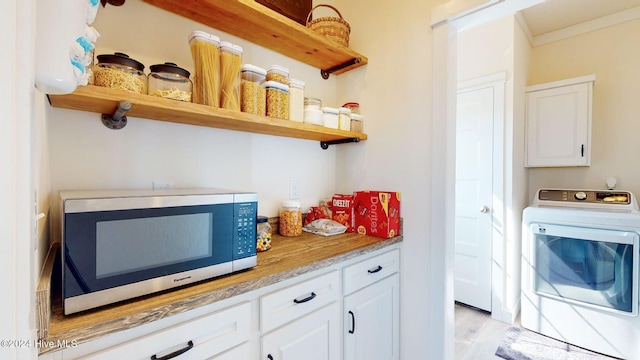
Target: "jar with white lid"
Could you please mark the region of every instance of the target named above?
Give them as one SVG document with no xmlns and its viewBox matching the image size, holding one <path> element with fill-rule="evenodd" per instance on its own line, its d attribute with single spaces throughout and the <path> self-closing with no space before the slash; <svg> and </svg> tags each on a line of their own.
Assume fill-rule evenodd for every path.
<svg viewBox="0 0 640 360">
<path fill-rule="evenodd" d="M 327 107 L 323 107 L 322 109 L 323 115 L 323 120 L 324 126 L 329 128 L 338 129 L 339 125 L 339 121 L 338 116 L 339 116 L 339 112 L 338 108 Z"/>
<path fill-rule="evenodd" d="M 188 39 L 194 66 L 194 83 L 192 97 L 194 103 L 217 107 L 220 107 L 220 93 L 219 74 L 220 69 L 219 65 L 220 61 L 220 38 L 215 35 L 209 34 L 203 31 L 194 31 L 190 35 Z"/>
<path fill-rule="evenodd" d="M 351 118 L 350 120 L 351 111 L 350 109 L 345 107 L 341 107 L 340 109 L 339 107 L 339 115 L 338 120 L 339 124 L 338 128 L 341 130 L 350 131 L 350 124 Z"/>
<path fill-rule="evenodd" d="M 148 76 L 148 95 L 188 102 L 191 102 L 192 96 L 192 84 L 190 78 L 190 73 L 186 70 L 178 66 L 174 63 L 167 62 L 163 64 L 158 64 L 150 66 L 150 73 Z"/>
<path fill-rule="evenodd" d="M 304 81 L 296 79 L 289 79 L 289 95 L 290 99 L 289 104 L 289 119 L 293 121 L 299 122 L 303 122 L 304 118 L 304 89 L 305 85 Z"/>
<path fill-rule="evenodd" d="M 277 65 L 273 65 L 268 68 L 267 72 L 266 81 L 276 81 L 286 85 L 290 85 L 289 74 L 289 69 L 283 66 Z"/>
<path fill-rule="evenodd" d="M 222 41 L 220 47 L 220 107 L 226 109 L 240 111 L 240 81 L 242 58 L 243 48 L 230 42 Z"/>
<path fill-rule="evenodd" d="M 351 121 L 350 124 L 350 131 L 362 133 L 363 131 L 363 119 L 362 115 L 354 113 L 353 112 L 350 116 Z"/>
<path fill-rule="evenodd" d="M 266 93 L 265 88 L 261 85 L 264 83 L 266 76 L 266 70 L 257 66 L 249 64 L 243 64 L 241 72 L 241 111 L 252 114 L 264 116 L 266 115 Z"/>
<path fill-rule="evenodd" d="M 265 88 L 266 94 L 266 115 L 270 117 L 287 120 L 289 115 L 289 88 L 287 85 L 274 81 L 268 81 L 263 84 Z"/>
<path fill-rule="evenodd" d="M 313 98 L 304 98 L 304 115 L 303 119 L 304 123 L 312 124 L 317 125 L 323 126 L 324 124 L 323 120 L 322 103 L 321 99 Z"/>
<path fill-rule="evenodd" d="M 300 209 L 300 201 L 283 201 L 280 209 L 279 216 L 279 231 L 280 235 L 285 236 L 298 236 L 302 234 L 302 213 Z"/>
</svg>

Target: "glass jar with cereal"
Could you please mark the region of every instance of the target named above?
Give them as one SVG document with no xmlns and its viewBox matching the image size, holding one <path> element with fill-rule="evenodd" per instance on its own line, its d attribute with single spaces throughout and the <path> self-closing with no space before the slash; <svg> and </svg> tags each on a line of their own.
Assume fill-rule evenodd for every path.
<svg viewBox="0 0 640 360">
<path fill-rule="evenodd" d="M 303 223 L 302 214 L 300 208 L 300 202 L 296 201 L 283 201 L 279 214 L 279 234 L 283 236 L 298 236 L 302 234 L 302 221 Z"/>
<path fill-rule="evenodd" d="M 270 249 L 271 247 L 272 230 L 271 226 L 268 221 L 268 217 L 264 216 L 257 216 L 257 239 L 256 250 L 259 252 L 265 251 Z"/>
</svg>

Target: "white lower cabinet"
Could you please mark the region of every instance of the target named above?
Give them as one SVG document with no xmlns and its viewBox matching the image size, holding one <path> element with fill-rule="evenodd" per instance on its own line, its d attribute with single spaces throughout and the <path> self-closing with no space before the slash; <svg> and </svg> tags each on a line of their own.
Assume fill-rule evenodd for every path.
<svg viewBox="0 0 640 360">
<path fill-rule="evenodd" d="M 262 337 L 262 353 L 260 359 L 271 360 L 336 360 L 341 359 L 340 338 L 340 312 L 338 302 L 334 303 L 315 311 L 308 315 L 292 322 Z"/>
<path fill-rule="evenodd" d="M 247 343 L 250 337 L 250 303 L 245 303 L 168 328 L 80 358 L 84 360 L 102 360 L 125 359 L 129 360 L 170 359 L 174 358 L 182 360 L 191 359 L 195 360 L 210 359 L 223 360 L 238 359 L 237 354 L 248 353 L 248 346 L 236 350 L 235 347 Z M 64 355 L 65 360 L 69 359 Z"/>
<path fill-rule="evenodd" d="M 347 295 L 344 299 L 344 348 L 345 360 L 386 360 L 399 359 L 399 283 L 398 266 L 399 256 L 398 251 L 392 251 L 345 268 L 345 291 Z"/>
<path fill-rule="evenodd" d="M 131 329 L 80 345 L 76 348 L 48 353 L 40 356 L 39 360 L 135 360 L 139 359 L 214 360 L 343 360 L 386 360 L 399 359 L 399 250 L 395 247 L 389 251 L 359 257 L 324 270 L 317 277 L 310 274 L 300 276 L 301 280 L 290 279 L 280 285 L 256 290 L 253 294 L 240 295 L 236 302 L 228 298 L 230 306 L 214 312 L 181 322 L 177 320 L 167 327 L 156 326 L 152 329 Z"/>
<path fill-rule="evenodd" d="M 261 297 L 260 313 L 262 333 L 263 331 L 261 359 L 272 360 L 294 360 L 298 359 L 313 360 L 341 360 L 340 323 L 340 271 L 331 272 Z"/>
</svg>

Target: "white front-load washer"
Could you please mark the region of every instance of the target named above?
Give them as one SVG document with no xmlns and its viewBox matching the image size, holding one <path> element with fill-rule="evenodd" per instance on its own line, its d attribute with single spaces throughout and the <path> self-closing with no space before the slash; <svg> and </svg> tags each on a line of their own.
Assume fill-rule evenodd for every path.
<svg viewBox="0 0 640 360">
<path fill-rule="evenodd" d="M 573 190 L 563 189 L 540 189 L 531 205 L 523 211 L 521 324 L 525 328 L 580 347 L 608 355 L 631 360 L 640 360 L 640 325 L 638 292 L 640 237 L 640 213 L 634 194 L 622 191 Z"/>
</svg>

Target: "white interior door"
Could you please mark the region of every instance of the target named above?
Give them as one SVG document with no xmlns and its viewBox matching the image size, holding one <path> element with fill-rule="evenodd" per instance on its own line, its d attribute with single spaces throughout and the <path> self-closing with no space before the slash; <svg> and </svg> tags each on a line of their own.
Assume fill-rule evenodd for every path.
<svg viewBox="0 0 640 360">
<path fill-rule="evenodd" d="M 455 236 L 455 269 L 454 292 L 455 300 L 491 312 L 492 285 L 491 280 L 492 249 L 491 242 L 492 219 L 493 126 L 494 118 L 494 87 L 486 87 L 472 90 L 458 92 L 457 99 L 456 144 Z"/>
</svg>

